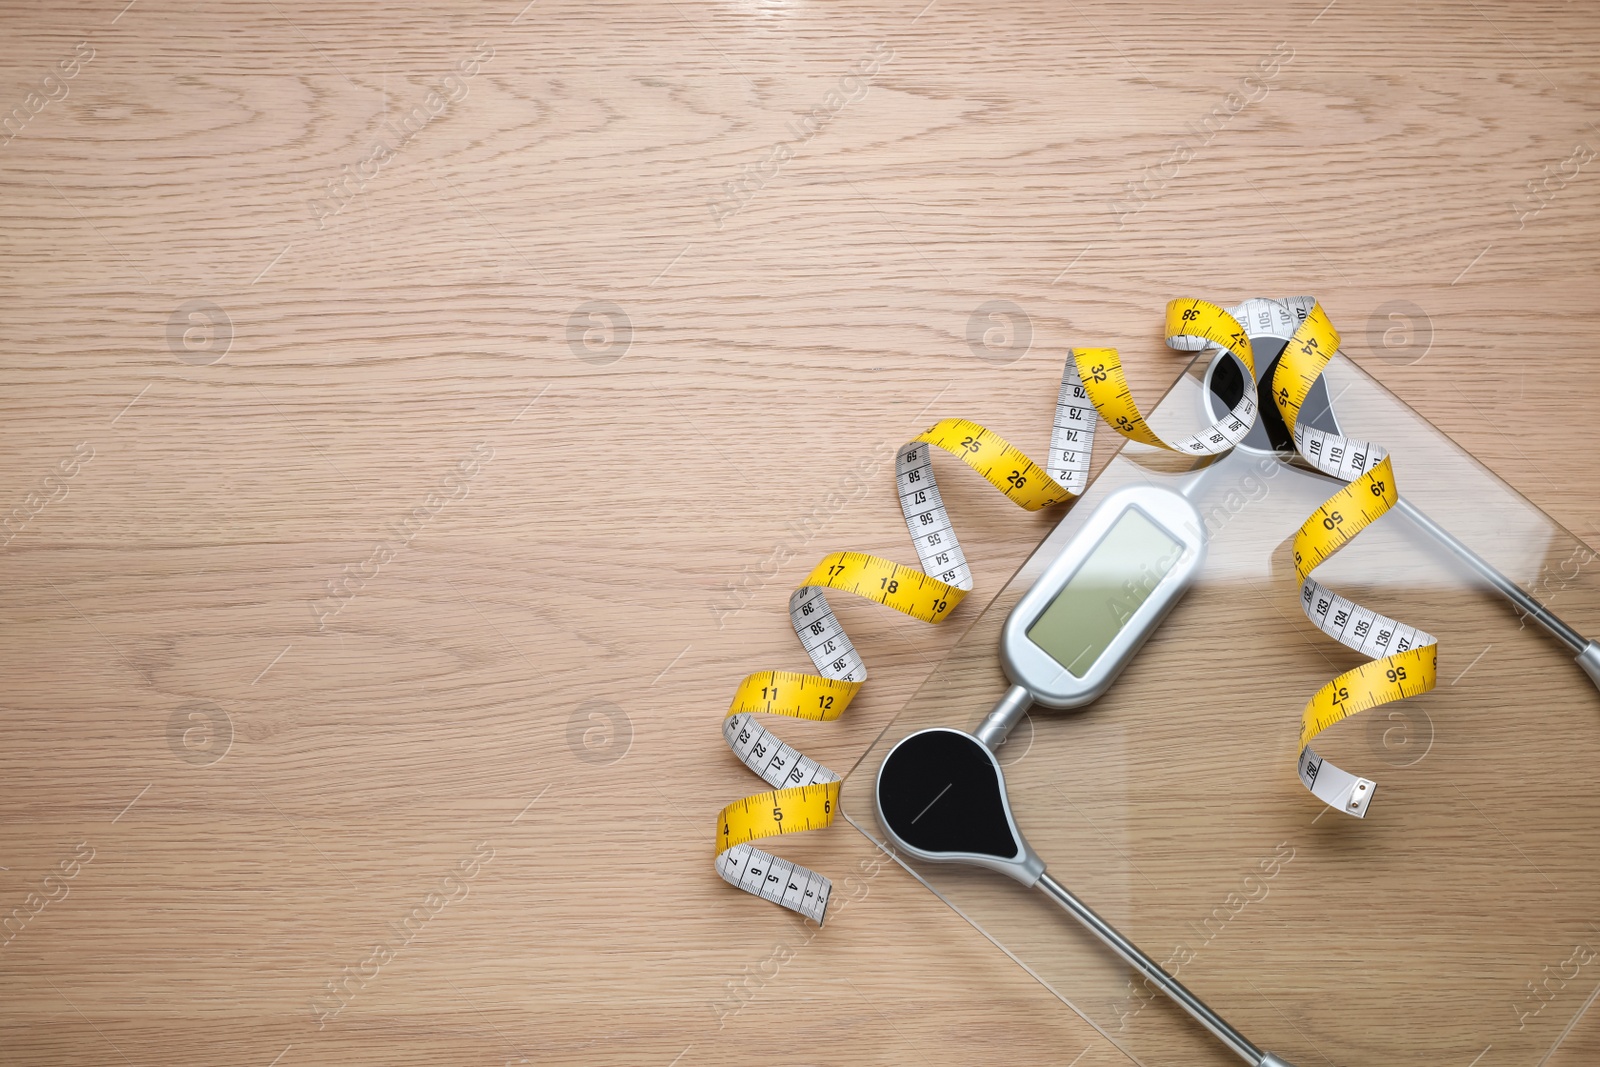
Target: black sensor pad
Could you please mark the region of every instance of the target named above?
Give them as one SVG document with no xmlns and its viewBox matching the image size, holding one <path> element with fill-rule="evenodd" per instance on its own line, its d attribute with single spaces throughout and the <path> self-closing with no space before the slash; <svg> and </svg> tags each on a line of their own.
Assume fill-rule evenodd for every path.
<svg viewBox="0 0 1600 1067">
<path fill-rule="evenodd" d="M 927 854 L 976 854 L 1012 861 L 1022 850 L 1013 832 L 1005 801 L 1003 779 L 992 753 L 971 735 L 951 729 L 932 729 L 913 734 L 898 744 L 885 759 L 877 783 L 879 812 L 890 830 L 904 843 Z"/>
</svg>

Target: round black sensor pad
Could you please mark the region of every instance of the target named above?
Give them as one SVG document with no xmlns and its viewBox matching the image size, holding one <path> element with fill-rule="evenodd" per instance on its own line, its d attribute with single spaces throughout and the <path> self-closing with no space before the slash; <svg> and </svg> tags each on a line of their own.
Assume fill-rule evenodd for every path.
<svg viewBox="0 0 1600 1067">
<path fill-rule="evenodd" d="M 894 844 L 919 859 L 981 866 L 1001 871 L 1032 887 L 1045 867 L 1022 838 L 1009 808 L 1002 770 L 993 753 L 972 735 L 954 729 L 934 728 L 911 734 L 896 745 L 885 758 L 876 781 L 876 800 L 880 821 Z"/>
</svg>

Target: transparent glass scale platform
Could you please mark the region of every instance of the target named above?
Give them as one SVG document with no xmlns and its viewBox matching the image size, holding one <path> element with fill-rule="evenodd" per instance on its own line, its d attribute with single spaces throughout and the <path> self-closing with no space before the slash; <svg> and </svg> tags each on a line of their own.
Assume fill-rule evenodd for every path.
<svg viewBox="0 0 1600 1067">
<path fill-rule="evenodd" d="M 1209 556 L 1198 579 L 1103 699 L 1075 712 L 1035 708 L 998 751 L 1018 825 L 1055 876 L 1253 1040 L 1301 1067 L 1411 1064 L 1510 1067 L 1595 1062 L 1599 1018 L 1579 1019 L 1600 990 L 1600 695 L 1563 644 L 1514 609 L 1399 512 L 1386 515 L 1316 573 L 1333 590 L 1438 636 L 1439 686 L 1430 694 L 1346 720 L 1321 736 L 1318 752 L 1379 786 L 1365 821 L 1323 807 L 1295 776 L 1299 713 L 1312 691 L 1362 659 L 1317 631 L 1300 611 L 1287 542 L 1337 484 L 1272 458 L 1235 452 L 1212 466 L 1195 501 L 1210 530 Z M 1402 495 L 1589 637 L 1600 634 L 1600 564 L 1588 549 L 1342 356 L 1330 363 L 1326 380 L 1345 434 L 1389 448 Z M 1239 1062 L 1037 892 L 986 870 L 909 862 L 907 869 L 1139 1064 L 1205 1067 Z M 1193 479 L 1149 447 L 1127 443 L 846 778 L 841 806 L 847 819 L 882 848 L 872 785 L 886 752 L 905 735 L 934 725 L 972 730 L 1007 687 L 996 652 L 1004 617 L 1101 498 L 1124 484 Z M 1205 359 L 1196 360 L 1150 416 L 1158 431 L 1202 426 Z"/>
</svg>

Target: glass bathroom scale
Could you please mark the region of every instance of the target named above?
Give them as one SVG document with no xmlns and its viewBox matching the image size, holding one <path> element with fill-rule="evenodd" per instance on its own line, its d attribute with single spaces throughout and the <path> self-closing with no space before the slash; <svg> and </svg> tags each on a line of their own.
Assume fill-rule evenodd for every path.
<svg viewBox="0 0 1600 1067">
<path fill-rule="evenodd" d="M 909 734 L 934 726 L 972 731 L 1009 686 L 996 653 L 1005 617 L 1104 497 L 1125 485 L 1201 483 L 1191 497 L 1206 523 L 1208 557 L 1187 593 L 1100 700 L 1068 712 L 1034 707 L 997 751 L 1017 824 L 1059 880 L 1231 1022 L 1297 1066 L 1397 1064 L 1522 1067 L 1562 1063 L 1559 1047 L 1597 1039 L 1580 1020 L 1600 990 L 1600 693 L 1564 645 L 1521 613 L 1403 513 L 1388 513 L 1314 573 L 1335 592 L 1436 635 L 1440 678 L 1433 692 L 1351 717 L 1320 736 L 1315 748 L 1335 764 L 1378 783 L 1364 820 L 1323 806 L 1296 776 L 1300 709 L 1323 683 L 1365 660 L 1319 632 L 1301 612 L 1289 546 L 1294 531 L 1339 485 L 1265 448 L 1235 451 L 1206 468 L 1127 442 L 846 777 L 840 807 L 848 821 L 882 848 L 887 838 L 875 814 L 873 782 L 888 750 Z M 1586 547 L 1341 355 L 1323 377 L 1342 432 L 1389 449 L 1402 496 L 1587 636 L 1600 634 L 1600 563 Z M 1211 1067 L 1239 1061 L 1037 893 L 993 871 L 899 859 L 904 867 L 1138 1064 Z M 1158 432 L 1190 430 L 1210 422 L 1210 354 L 1197 357 L 1149 417 Z"/>
</svg>

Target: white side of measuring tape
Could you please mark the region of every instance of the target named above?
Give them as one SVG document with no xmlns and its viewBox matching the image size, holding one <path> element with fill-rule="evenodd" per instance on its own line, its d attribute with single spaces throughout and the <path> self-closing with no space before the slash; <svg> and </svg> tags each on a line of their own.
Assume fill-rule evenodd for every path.
<svg viewBox="0 0 1600 1067">
<path fill-rule="evenodd" d="M 716 859 L 718 873 L 732 884 L 822 923 L 831 891 L 831 881 L 825 876 L 744 843 L 721 852 Z M 753 716 L 743 712 L 724 719 L 724 735 L 729 746 L 752 771 L 776 788 L 839 781 L 839 775 L 784 743 L 754 720 Z"/>
</svg>

